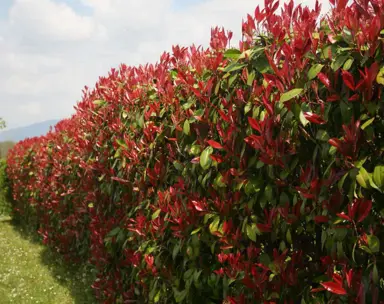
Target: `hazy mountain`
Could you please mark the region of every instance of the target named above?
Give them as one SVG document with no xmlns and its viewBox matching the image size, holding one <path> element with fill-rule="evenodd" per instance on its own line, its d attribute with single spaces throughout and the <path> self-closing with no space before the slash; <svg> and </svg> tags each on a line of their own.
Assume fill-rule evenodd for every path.
<svg viewBox="0 0 384 304">
<path fill-rule="evenodd" d="M 0 131 L 0 142 L 7 141 L 12 141 L 16 142 L 27 138 L 38 136 L 46 134 L 49 130 L 51 126 L 54 127 L 59 120 L 49 120 L 42 122 L 33 124 L 28 126 L 10 129 L 5 129 L 7 130 Z"/>
</svg>

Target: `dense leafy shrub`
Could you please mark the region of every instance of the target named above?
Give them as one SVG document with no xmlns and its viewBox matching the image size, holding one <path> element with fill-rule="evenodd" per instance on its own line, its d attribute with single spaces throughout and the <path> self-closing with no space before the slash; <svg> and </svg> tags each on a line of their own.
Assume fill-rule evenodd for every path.
<svg viewBox="0 0 384 304">
<path fill-rule="evenodd" d="M 383 52 L 384 4 L 381 0 L 358 0 L 349 6 L 343 1 L 337 1 L 328 18 L 319 20 L 320 5 L 313 10 L 285 3 L 281 15 L 277 14 L 278 3 L 266 0 L 264 9 L 257 8 L 243 23 L 243 39 L 238 49 L 226 49 L 232 34 L 213 29 L 210 49 L 173 47 L 173 54 L 162 54 L 159 64 L 136 67 L 122 66 L 99 80 L 94 90 L 86 89 L 73 117 L 58 124 L 52 133 L 19 143 L 9 154 L 8 165 L 18 217 L 37 225 L 44 241 L 72 260 L 90 259 L 98 269 L 98 277 L 93 286 L 99 298 L 106 303 L 120 303 L 135 299 L 139 302 L 181 303 L 377 303 L 384 298 L 383 222 L 384 180 L 383 154 L 384 142 Z"/>
<path fill-rule="evenodd" d="M 0 216 L 3 215 L 10 215 L 11 211 L 10 197 L 10 193 L 6 171 L 6 163 L 5 159 L 0 159 Z"/>
</svg>

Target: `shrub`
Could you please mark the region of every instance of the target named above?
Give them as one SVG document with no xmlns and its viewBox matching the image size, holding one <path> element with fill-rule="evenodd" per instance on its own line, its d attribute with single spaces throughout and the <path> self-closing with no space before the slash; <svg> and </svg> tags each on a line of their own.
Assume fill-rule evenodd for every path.
<svg viewBox="0 0 384 304">
<path fill-rule="evenodd" d="M 6 163 L 5 159 L 0 159 L 0 216 L 5 215 L 10 215 L 11 211 L 10 196 L 8 181 L 6 173 Z"/>
<path fill-rule="evenodd" d="M 141 303 L 376 303 L 383 298 L 383 200 L 384 180 L 383 153 L 383 81 L 384 67 L 383 52 L 384 2 L 376 0 L 358 0 L 349 6 L 346 1 L 336 1 L 328 18 L 319 19 L 320 5 L 312 9 L 287 3 L 279 16 L 276 2 L 266 0 L 264 9 L 256 8 L 254 16 L 249 15 L 243 25 L 243 38 L 238 48 L 226 49 L 232 35 L 218 28 L 212 30 L 210 49 L 173 47 L 172 54 L 164 53 L 158 64 L 135 67 L 120 66 L 98 82 L 92 91 L 87 88 L 74 116 L 58 124 L 53 131 L 42 137 L 19 142 L 8 156 L 8 168 L 19 218 L 38 225 L 45 242 L 72 260 L 90 259 L 97 267 L 98 277 L 93 286 L 99 298 L 106 303 L 120 303 L 135 299 Z"/>
</svg>

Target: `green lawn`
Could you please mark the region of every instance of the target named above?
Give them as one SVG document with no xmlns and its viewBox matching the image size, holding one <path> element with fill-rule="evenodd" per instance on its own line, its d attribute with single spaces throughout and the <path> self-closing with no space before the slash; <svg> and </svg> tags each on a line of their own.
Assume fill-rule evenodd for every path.
<svg viewBox="0 0 384 304">
<path fill-rule="evenodd" d="M 39 303 L 44 304 L 68 304 L 73 303 L 80 304 L 95 303 L 90 287 L 92 281 L 90 268 L 85 266 L 78 267 L 65 265 L 58 255 L 53 253 L 46 247 L 28 237 L 18 228 L 12 225 L 9 218 L 0 218 L 0 303 L 5 304 L 11 303 L 24 304 L 35 304 Z"/>
</svg>

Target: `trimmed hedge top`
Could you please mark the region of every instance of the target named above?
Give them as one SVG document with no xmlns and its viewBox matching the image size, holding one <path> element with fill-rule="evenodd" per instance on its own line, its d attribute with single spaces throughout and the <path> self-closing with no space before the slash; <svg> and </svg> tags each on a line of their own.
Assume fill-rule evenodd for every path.
<svg viewBox="0 0 384 304">
<path fill-rule="evenodd" d="M 164 53 L 158 64 L 136 67 L 120 66 L 98 81 L 94 90 L 86 89 L 74 117 L 59 123 L 52 133 L 18 143 L 8 155 L 8 173 L 12 183 L 15 215 L 31 225 L 36 225 L 45 242 L 73 261 L 91 259 L 98 271 L 98 277 L 93 286 L 100 300 L 106 303 L 175 303 L 377 303 L 384 300 L 383 218 L 384 214 L 383 109 L 384 60 L 383 56 L 384 2 L 380 0 L 357 0 L 349 6 L 346 0 L 333 1 L 331 13 L 319 22 L 320 6 L 311 9 L 287 3 L 279 15 L 277 2 L 266 0 L 263 9 L 259 8 L 243 22 L 243 38 L 238 48 L 226 49 L 232 34 L 217 28 L 213 30 L 209 49 L 173 47 L 172 54 Z"/>
</svg>

